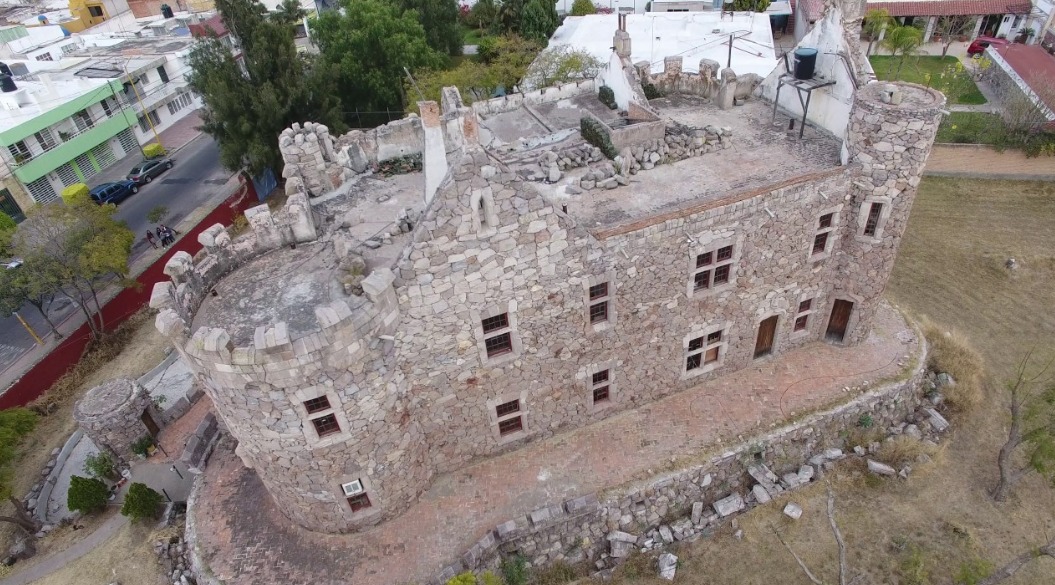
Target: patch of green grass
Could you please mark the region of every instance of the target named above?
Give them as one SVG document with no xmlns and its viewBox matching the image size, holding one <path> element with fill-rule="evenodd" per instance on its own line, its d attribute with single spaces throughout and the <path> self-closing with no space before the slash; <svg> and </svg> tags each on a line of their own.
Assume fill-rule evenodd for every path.
<svg viewBox="0 0 1055 585">
<path fill-rule="evenodd" d="M 918 84 L 930 87 L 941 87 L 941 76 L 957 63 L 957 58 L 950 56 L 943 57 L 939 56 L 917 55 L 907 57 L 901 69 L 899 80 Z M 873 55 L 869 59 L 878 79 L 883 80 L 893 80 L 897 74 L 900 57 Z M 949 104 L 983 104 L 987 102 L 975 84 L 971 83 L 947 93 Z"/>
<path fill-rule="evenodd" d="M 981 144 L 996 144 L 1003 127 L 999 115 L 979 112 L 953 112 L 948 116 L 946 116 L 940 125 L 937 135 L 936 141 L 942 143 Z"/>
</svg>

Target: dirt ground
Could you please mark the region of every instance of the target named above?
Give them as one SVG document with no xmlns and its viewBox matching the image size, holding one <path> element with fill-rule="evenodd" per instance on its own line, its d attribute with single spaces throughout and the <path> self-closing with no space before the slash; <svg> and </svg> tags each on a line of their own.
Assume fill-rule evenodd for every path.
<svg viewBox="0 0 1055 585">
<path fill-rule="evenodd" d="M 989 568 L 1048 541 L 1055 532 L 1055 489 L 1036 476 L 1025 479 L 1009 502 L 997 505 L 986 493 L 996 483 L 996 455 L 1009 422 L 1000 383 L 1026 351 L 1035 346 L 1040 356 L 1055 355 L 1055 183 L 1020 183 L 928 178 L 922 184 L 887 296 L 915 317 L 927 316 L 939 326 L 963 331 L 984 357 L 989 381 L 983 404 L 973 412 L 953 419 L 953 431 L 931 464 L 918 466 L 908 481 L 875 481 L 855 469 L 841 469 L 834 479 L 838 521 L 848 547 L 849 578 L 862 574 L 858 584 L 940 585 L 972 582 Z M 790 497 L 806 511 L 797 523 L 781 514 L 784 500 L 753 510 L 738 521 L 744 539 L 738 541 L 731 526 L 678 552 L 681 562 L 676 582 L 688 585 L 806 584 L 810 582 L 774 533 L 778 530 L 817 576 L 826 583 L 838 583 L 837 547 L 826 517 L 825 486 L 817 484 Z M 1009 585 L 1030 585 L 1055 582 L 1055 560 L 1040 557 L 1005 583 Z M 614 583 L 661 583 L 651 570 L 632 570 Z M 1020 268 L 1010 272 L 1003 267 L 1009 257 L 1015 258 Z"/>
<path fill-rule="evenodd" d="M 162 585 L 168 581 L 160 574 L 158 561 L 153 549 L 153 542 L 172 530 L 157 531 L 153 526 L 136 523 L 127 523 L 115 536 L 92 552 L 69 564 L 62 569 L 34 582 L 35 585 L 59 585 L 119 583 L 123 585 Z"/>
<path fill-rule="evenodd" d="M 137 377 L 147 372 L 163 360 L 170 345 L 156 330 L 152 316 L 144 315 L 135 319 L 130 341 L 118 357 L 88 376 L 74 395 L 58 401 L 58 408 L 49 414 L 40 418 L 37 426 L 32 433 L 26 436 L 20 450 L 20 456 L 14 465 L 15 472 L 12 483 L 13 493 L 19 497 L 27 493 L 34 483 L 40 480 L 40 473 L 49 459 L 53 450 L 61 447 L 76 427 L 72 414 L 74 402 L 87 390 L 107 380 L 118 377 Z M 11 567 L 11 572 L 16 572 L 57 550 L 63 550 L 91 532 L 93 528 L 105 520 L 106 513 L 96 518 L 85 518 L 82 523 L 86 529 L 74 531 L 68 528 L 60 529 L 38 542 L 38 554 L 36 558 Z M 12 542 L 13 525 L 0 522 L 0 551 L 6 551 Z M 8 514 L 10 505 L 5 501 L 0 506 L 0 514 Z"/>
</svg>

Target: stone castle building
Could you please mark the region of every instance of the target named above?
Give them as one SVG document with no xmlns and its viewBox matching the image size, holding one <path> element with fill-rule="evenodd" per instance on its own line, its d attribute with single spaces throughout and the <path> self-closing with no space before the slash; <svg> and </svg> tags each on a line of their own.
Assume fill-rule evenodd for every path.
<svg viewBox="0 0 1055 585">
<path fill-rule="evenodd" d="M 671 88 L 689 88 L 650 101 L 643 93 L 650 67 L 629 62 L 629 38 L 618 30 L 612 62 L 598 79 L 464 106 L 456 90 L 445 90 L 442 103 L 421 102 L 421 114 L 378 129 L 333 138 L 322 125 L 295 125 L 280 137 L 290 198 L 274 213 L 263 205 L 246 212 L 252 232 L 234 239 L 219 224 L 202 233 L 203 256 L 176 255 L 165 270 L 173 281 L 156 284 L 150 304 L 160 310 L 156 323 L 200 377 L 245 464 L 256 471 L 283 513 L 305 528 L 327 532 L 351 532 L 403 513 L 439 474 L 699 384 L 808 343 L 856 344 L 865 340 L 893 264 L 945 101 L 940 92 L 909 84 L 867 83 L 867 67 L 857 60 L 851 109 L 838 128 L 810 127 L 805 139 L 787 131 L 789 114 L 758 98 L 760 82 L 706 63 L 697 74 L 681 74 L 680 60 L 668 58 L 662 80 Z M 395 160 L 421 165 L 421 171 L 384 177 L 369 170 Z M 613 88 L 619 110 L 609 110 L 596 97 L 601 85 Z M 619 155 L 611 161 L 601 152 L 610 146 Z M 586 143 L 587 128 L 601 138 Z"/>
</svg>

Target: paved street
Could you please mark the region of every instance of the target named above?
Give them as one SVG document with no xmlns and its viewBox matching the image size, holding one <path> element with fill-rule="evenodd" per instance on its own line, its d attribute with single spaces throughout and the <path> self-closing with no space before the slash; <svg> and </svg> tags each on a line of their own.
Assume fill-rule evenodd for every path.
<svg viewBox="0 0 1055 585">
<path fill-rule="evenodd" d="M 168 207 L 169 213 L 162 222 L 173 228 L 187 215 L 216 196 L 232 174 L 220 166 L 218 146 L 210 136 L 201 134 L 189 142 L 173 155 L 175 166 L 142 187 L 139 193 L 122 202 L 116 216 L 125 221 L 138 237 L 132 251 L 133 257 L 149 247 L 143 237 L 147 228 L 153 229 L 157 224 L 149 224 L 145 216 L 156 206 Z M 0 320 L 0 371 L 10 364 L 27 349 L 34 345 L 34 341 L 14 316 Z M 94 185 L 123 178 L 132 167 L 143 158 L 137 154 L 128 157 L 93 178 L 90 184 Z M 41 315 L 31 306 L 27 305 L 19 312 L 41 337 L 49 331 Z M 56 325 L 72 314 L 77 308 L 67 299 L 60 299 L 51 308 L 49 315 Z"/>
</svg>

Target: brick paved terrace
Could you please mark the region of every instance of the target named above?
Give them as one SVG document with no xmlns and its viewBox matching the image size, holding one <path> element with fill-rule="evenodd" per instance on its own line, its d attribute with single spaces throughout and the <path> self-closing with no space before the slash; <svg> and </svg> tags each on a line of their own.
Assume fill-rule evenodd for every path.
<svg viewBox="0 0 1055 585">
<path fill-rule="evenodd" d="M 639 480 L 677 464 L 687 466 L 723 449 L 719 441 L 737 441 L 759 427 L 769 428 L 791 415 L 819 409 L 848 396 L 847 390 L 898 376 L 913 360 L 920 347 L 914 331 L 894 309 L 884 304 L 878 313 L 872 333 L 862 345 L 846 348 L 817 343 L 789 352 L 642 407 L 527 445 L 516 451 L 476 463 L 456 472 L 438 476 L 417 503 L 401 516 L 363 533 L 333 536 L 302 530 L 282 516 L 253 472 L 244 468 L 226 440 L 208 465 L 193 513 L 200 554 L 213 575 L 228 585 L 313 584 L 392 585 L 427 581 L 497 524 L 566 499 Z"/>
</svg>

